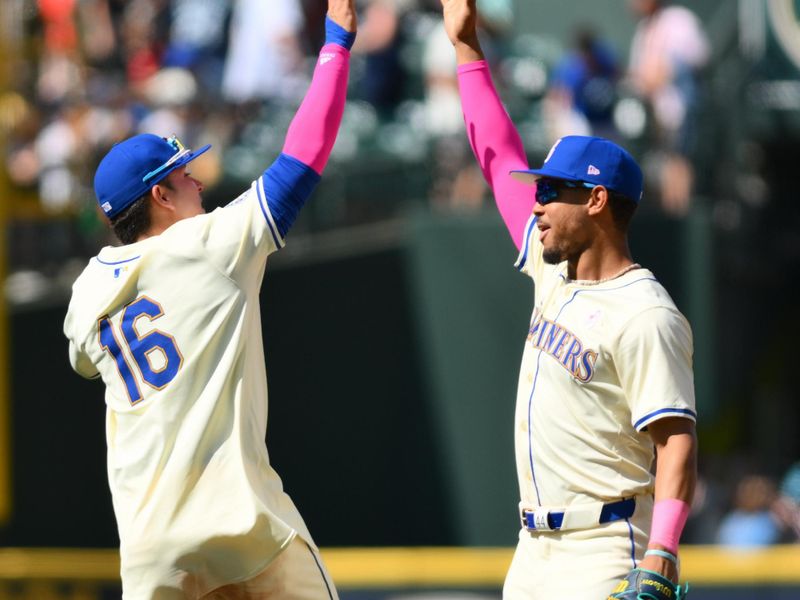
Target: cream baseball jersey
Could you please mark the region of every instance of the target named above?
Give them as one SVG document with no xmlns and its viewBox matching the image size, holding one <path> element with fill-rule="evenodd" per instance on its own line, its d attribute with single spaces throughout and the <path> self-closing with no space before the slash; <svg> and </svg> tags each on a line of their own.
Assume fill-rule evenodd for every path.
<svg viewBox="0 0 800 600">
<path fill-rule="evenodd" d="M 226 207 L 176 223 L 161 234 L 123 247 L 105 247 L 89 264 L 75 283 L 64 327 L 73 368 L 84 377 L 101 377 L 106 387 L 108 474 L 121 542 L 122 575 L 126 598 L 150 598 L 157 588 L 186 589 L 187 584 L 201 594 L 226 583 L 254 576 L 297 535 L 314 544 L 299 514 L 270 464 L 264 440 L 267 421 L 267 388 L 260 319 L 259 292 L 268 255 L 284 245 L 265 198 L 263 176 L 244 194 Z M 187 572 L 193 573 L 191 581 L 182 580 Z"/>
<path fill-rule="evenodd" d="M 611 280 L 598 282 L 573 281 L 567 278 L 567 262 L 551 265 L 544 263 L 534 214 L 527 225 L 517 267 L 535 281 L 534 307 L 521 365 L 515 419 L 515 450 L 522 505 L 526 507 L 559 507 L 605 501 L 653 492 L 654 478 L 650 470 L 654 456 L 653 445 L 646 430 L 649 423 L 668 416 L 696 419 L 692 367 L 692 338 L 690 326 L 651 272 L 637 267 Z"/>
</svg>

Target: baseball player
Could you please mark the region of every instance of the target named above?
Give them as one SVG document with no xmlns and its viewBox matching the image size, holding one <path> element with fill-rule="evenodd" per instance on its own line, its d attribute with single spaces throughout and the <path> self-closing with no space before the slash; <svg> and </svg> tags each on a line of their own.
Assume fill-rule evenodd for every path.
<svg viewBox="0 0 800 600">
<path fill-rule="evenodd" d="M 522 525 L 518 545 L 504 585 L 504 598 L 592 600 L 603 598 L 677 598 L 685 591 L 678 587 L 678 542 L 687 516 L 696 478 L 696 439 L 690 327 L 651 272 L 632 261 L 627 242 L 627 227 L 642 194 L 642 172 L 631 156 L 619 146 L 601 138 L 575 136 L 562 138 L 553 146 L 541 169 L 529 169 L 521 140 L 497 96 L 476 35 L 476 0 L 442 0 L 446 30 L 456 51 L 463 112 L 471 145 L 513 240 L 520 251 L 517 268 L 535 281 L 534 306 L 520 371 L 515 422 L 516 461 L 521 499 L 518 513 Z"/>
<path fill-rule="evenodd" d="M 264 442 L 267 422 L 267 390 L 258 295 L 268 255 L 281 248 L 298 212 L 318 182 L 330 154 L 343 114 L 349 70 L 349 53 L 356 31 L 354 0 L 329 0 L 325 40 L 309 90 L 288 130 L 283 152 L 243 194 L 225 207 L 206 214 L 201 205 L 202 184 L 190 173 L 191 161 L 208 149 L 189 150 L 177 140 L 143 133 L 114 146 L 99 164 L 94 183 L 97 199 L 123 246 L 103 248 L 76 280 L 64 326 L 72 366 L 82 377 L 101 378 L 106 387 L 108 474 L 120 539 L 122 587 L 124 600 L 217 599 L 330 599 L 338 597 L 312 538 L 271 464 Z"/>
</svg>

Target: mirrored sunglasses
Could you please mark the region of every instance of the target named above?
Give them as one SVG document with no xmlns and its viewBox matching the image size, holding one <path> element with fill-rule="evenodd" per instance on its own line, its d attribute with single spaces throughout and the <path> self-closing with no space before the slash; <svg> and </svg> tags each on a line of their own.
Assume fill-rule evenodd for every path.
<svg viewBox="0 0 800 600">
<path fill-rule="evenodd" d="M 143 178 L 143 182 L 146 183 L 187 155 L 191 153 L 191 150 L 185 147 L 174 133 L 170 138 L 164 138 L 166 142 L 172 146 L 175 151 L 174 155 L 158 168 L 146 174 Z"/>
<path fill-rule="evenodd" d="M 565 189 L 591 189 L 595 187 L 594 184 L 580 181 L 573 181 L 563 180 L 545 177 L 541 177 L 536 182 L 535 200 L 542 205 L 555 201 L 559 196 L 560 192 Z"/>
</svg>

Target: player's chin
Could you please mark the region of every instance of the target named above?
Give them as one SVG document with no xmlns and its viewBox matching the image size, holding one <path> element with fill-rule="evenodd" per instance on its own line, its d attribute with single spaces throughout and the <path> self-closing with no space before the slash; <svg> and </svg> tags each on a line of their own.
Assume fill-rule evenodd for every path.
<svg viewBox="0 0 800 600">
<path fill-rule="evenodd" d="M 566 259 L 563 252 L 557 248 L 552 247 L 550 248 L 544 248 L 542 257 L 545 263 L 553 265 L 558 264 L 562 262 Z"/>
</svg>

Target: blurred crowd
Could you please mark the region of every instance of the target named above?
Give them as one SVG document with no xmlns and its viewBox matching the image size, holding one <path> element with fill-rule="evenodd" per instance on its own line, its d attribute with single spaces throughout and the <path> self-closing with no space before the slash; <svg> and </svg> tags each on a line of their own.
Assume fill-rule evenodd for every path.
<svg viewBox="0 0 800 600">
<path fill-rule="evenodd" d="M 0 95 L 0 129 L 4 136 L 3 165 L 14 198 L 29 199 L 14 204 L 11 256 L 11 271 L 62 262 L 66 256 L 90 256 L 99 245 L 112 242 L 94 203 L 91 178 L 98 161 L 113 144 L 140 131 L 178 136 L 187 146 L 212 143 L 216 150 L 198 163 L 197 175 L 206 185 L 209 208 L 223 203 L 260 172 L 280 149 L 285 128 L 305 90 L 323 34 L 324 0 L 4 0 L 2 20 L 5 41 L 3 58 L 11 75 Z M 630 69 L 593 28 L 577 29 L 572 49 L 550 38 L 515 32 L 512 0 L 480 0 L 481 31 L 504 98 L 534 159 L 563 134 L 592 132 L 625 141 L 649 131 L 647 168 L 654 173 L 655 190 L 667 212 L 685 214 L 691 194 L 691 118 L 697 95 L 695 77 L 708 58 L 708 43 L 697 18 L 686 8 L 662 5 L 658 0 L 630 0 L 632 18 L 640 20 L 631 46 Z M 314 226 L 338 226 L 388 216 L 412 200 L 444 209 L 470 210 L 487 202 L 487 189 L 473 163 L 463 131 L 452 50 L 441 26 L 439 0 L 361 0 L 360 30 L 354 52 L 350 99 L 329 175 L 338 198 L 306 220 Z M 44 217 L 46 224 L 14 220 L 19 213 Z M 383 190 L 381 199 L 374 198 L 375 185 Z"/>
<path fill-rule="evenodd" d="M 217 151 L 198 164 L 198 177 L 206 183 L 212 205 L 225 201 L 213 193 L 217 184 L 239 185 L 257 175 L 279 151 L 286 126 L 305 90 L 323 33 L 324 0 L 8 0 L 3 5 L 4 58 L 11 76 L 0 97 L 4 143 L 3 166 L 14 196 L 35 198 L 39 215 L 77 224 L 78 230 L 60 238 L 69 238 L 43 257 L 40 234 L 19 242 L 20 251 L 12 253 L 12 263 L 32 266 L 65 255 L 64 243 L 88 238 L 87 249 L 109 240 L 93 205 L 92 176 L 99 159 L 115 143 L 138 132 L 174 133 L 188 146 L 211 142 Z M 441 134 L 453 134 L 461 127 L 453 77 L 452 53 L 436 25 L 439 2 L 420 0 L 367 0 L 362 3 L 362 26 L 355 53 L 352 99 L 337 151 L 342 163 L 375 156 L 375 144 L 385 159 L 379 167 L 396 160 L 423 164 L 428 152 L 426 141 Z M 485 1 L 486 30 L 499 35 L 511 24 L 510 4 L 505 0 Z M 425 188 L 412 191 L 424 196 Z"/>
<path fill-rule="evenodd" d="M 718 544 L 732 549 L 747 550 L 778 544 L 800 543 L 800 462 L 796 462 L 777 477 L 758 469 L 741 472 L 728 472 L 721 476 L 726 470 L 747 463 L 746 459 L 729 460 L 726 467 L 719 465 L 715 474 L 709 474 L 700 477 L 686 530 L 683 539 L 685 543 Z"/>
</svg>

